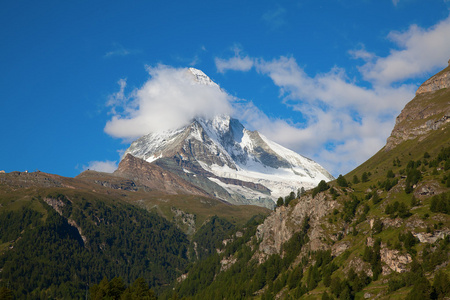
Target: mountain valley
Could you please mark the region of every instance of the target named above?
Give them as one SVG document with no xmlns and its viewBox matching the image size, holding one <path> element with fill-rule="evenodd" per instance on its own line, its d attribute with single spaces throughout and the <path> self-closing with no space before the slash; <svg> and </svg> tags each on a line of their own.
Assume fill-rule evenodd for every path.
<svg viewBox="0 0 450 300">
<path fill-rule="evenodd" d="M 37 171 L 0 173 L 0 298 L 35 299 L 107 299 L 303 299 L 447 299 L 450 295 L 450 137 L 450 65 L 423 85 L 399 115 L 386 145 L 368 160 L 350 172 L 335 179 L 318 164 L 271 141 L 256 131 L 249 131 L 237 120 L 225 115 L 209 119 L 198 118 L 182 128 L 146 135 L 134 142 L 126 152 L 114 174 L 86 170 L 73 179 Z M 190 71 L 201 84 L 214 84 L 207 76 L 195 69 Z"/>
</svg>

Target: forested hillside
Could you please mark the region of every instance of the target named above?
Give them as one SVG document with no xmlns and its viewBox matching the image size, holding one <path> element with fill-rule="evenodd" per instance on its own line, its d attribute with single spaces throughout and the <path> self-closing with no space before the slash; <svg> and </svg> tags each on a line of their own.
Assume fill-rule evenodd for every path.
<svg viewBox="0 0 450 300">
<path fill-rule="evenodd" d="M 214 253 L 231 232 L 241 226 L 257 212 L 267 214 L 267 209 L 256 207 L 238 207 L 225 204 L 215 199 L 189 195 L 168 195 L 136 184 L 131 180 L 91 171 L 79 180 L 40 172 L 15 172 L 0 175 L 0 298 L 35 299 L 79 299 L 91 295 L 93 299 L 123 295 L 137 300 L 143 295 L 155 297 L 171 284 L 194 262 Z"/>
<path fill-rule="evenodd" d="M 0 212 L 0 232 L 2 251 L 0 258 L 2 284 L 6 283 L 18 298 L 25 296 L 35 298 L 61 298 L 82 297 L 91 285 L 100 282 L 104 277 L 111 278 L 119 275 L 127 282 L 132 282 L 141 277 L 146 279 L 150 286 L 155 287 L 170 283 L 187 264 L 187 251 L 189 242 L 185 234 L 162 217 L 131 205 L 118 202 L 92 198 L 87 195 L 73 195 L 69 197 L 59 193 L 46 195 L 45 200 L 40 197 L 33 199 L 16 210 Z M 58 212 L 46 203 L 52 203 Z"/>
</svg>

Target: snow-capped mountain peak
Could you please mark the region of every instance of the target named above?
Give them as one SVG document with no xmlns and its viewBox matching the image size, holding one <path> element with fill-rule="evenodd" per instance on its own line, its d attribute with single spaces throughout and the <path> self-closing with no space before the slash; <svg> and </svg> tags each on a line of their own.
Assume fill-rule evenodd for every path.
<svg viewBox="0 0 450 300">
<path fill-rule="evenodd" d="M 249 131 L 237 120 L 223 113 L 212 118 L 196 117 L 191 123 L 176 129 L 151 133 L 134 141 L 124 155 L 130 154 L 145 161 L 154 163 L 175 173 L 198 187 L 213 196 L 235 204 L 254 204 L 272 207 L 277 199 L 301 188 L 308 189 L 315 187 L 322 179 L 328 181 L 334 179 L 328 172 L 317 163 L 286 148 L 270 140 L 256 131 Z M 192 77 L 192 84 L 207 85 L 217 89 L 221 88 L 199 69 L 189 68 L 185 71 Z"/>
<path fill-rule="evenodd" d="M 202 71 L 191 67 L 192 68 L 188 68 L 188 71 L 193 77 L 194 82 L 201 84 L 215 86 L 220 87 L 214 82 Z"/>
<path fill-rule="evenodd" d="M 220 115 L 210 119 L 196 118 L 192 123 L 179 129 L 158 133 L 152 133 L 141 138 L 134 142 L 126 152 L 150 162 L 168 166 L 192 182 L 198 181 L 201 175 L 205 179 L 198 185 L 212 195 L 235 204 L 257 204 L 267 206 L 272 206 L 278 197 L 288 195 L 291 191 L 296 191 L 302 187 L 306 189 L 315 187 L 321 179 L 328 181 L 334 179 L 329 173 L 317 163 L 286 148 L 270 140 L 256 131 L 249 131 L 237 120 L 227 115 Z"/>
</svg>

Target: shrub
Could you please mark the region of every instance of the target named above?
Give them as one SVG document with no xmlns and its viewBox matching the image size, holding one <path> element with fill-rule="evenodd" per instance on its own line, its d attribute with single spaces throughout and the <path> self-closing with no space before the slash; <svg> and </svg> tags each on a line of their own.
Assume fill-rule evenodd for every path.
<svg viewBox="0 0 450 300">
<path fill-rule="evenodd" d="M 380 233 L 383 229 L 383 222 L 379 219 L 375 219 L 372 230 L 373 230 L 373 233 L 376 234 Z"/>
<path fill-rule="evenodd" d="M 375 191 L 372 197 L 372 201 L 374 205 L 378 204 L 382 199 L 381 199 L 376 191 Z"/>
<path fill-rule="evenodd" d="M 313 198 L 320 192 L 328 190 L 331 187 L 323 180 L 321 180 L 316 188 L 313 189 L 313 193 L 312 194 Z"/>
<path fill-rule="evenodd" d="M 337 179 L 336 181 L 339 186 L 344 187 L 348 187 L 348 183 L 344 176 L 343 176 L 340 174 Z"/>
<path fill-rule="evenodd" d="M 392 170 L 389 170 L 387 173 L 387 178 L 394 178 L 395 176 L 395 175 Z"/>
<path fill-rule="evenodd" d="M 431 200 L 430 207 L 431 212 L 440 213 L 450 214 L 450 199 L 449 195 L 450 193 L 441 193 L 443 194 L 433 196 Z"/>
<path fill-rule="evenodd" d="M 369 174 L 366 172 L 365 171 L 362 175 L 361 180 L 363 182 L 367 182 L 369 179 Z"/>
</svg>

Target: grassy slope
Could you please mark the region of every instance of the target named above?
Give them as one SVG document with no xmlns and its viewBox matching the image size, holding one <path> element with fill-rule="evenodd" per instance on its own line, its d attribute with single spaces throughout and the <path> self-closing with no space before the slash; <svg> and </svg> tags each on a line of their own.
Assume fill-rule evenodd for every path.
<svg viewBox="0 0 450 300">
<path fill-rule="evenodd" d="M 424 186 L 434 185 L 438 194 L 450 191 L 441 181 L 444 176 L 448 176 L 450 172 L 443 170 L 443 162 L 438 168 L 438 172 L 426 165 L 422 170 L 422 178 L 413 193 L 407 195 L 404 190 L 405 178 L 400 174 L 406 167 L 409 161 L 424 161 L 424 152 L 430 153 L 429 161 L 435 158 L 441 149 L 450 146 L 450 127 L 448 123 L 439 129 L 431 131 L 426 135 L 410 140 L 405 141 L 388 151 L 383 148 L 367 161 L 344 176 L 350 184 L 355 174 L 360 180 L 363 172 L 370 173 L 369 181 L 351 185 L 350 191 L 355 195 L 361 198 L 365 197 L 369 189 L 376 186 L 382 199 L 380 203 L 374 205 L 371 200 L 362 202 L 370 207 L 367 219 L 377 218 L 388 221 L 392 219 L 384 212 L 387 205 L 395 202 L 404 203 L 409 207 L 412 196 L 416 195 L 422 204 L 411 209 L 412 216 L 405 219 L 398 218 L 402 224 L 398 227 L 385 227 L 381 233 L 372 236 L 379 239 L 391 249 L 398 240 L 399 233 L 410 231 L 417 233 L 427 231 L 424 227 L 411 227 L 415 220 L 422 221 L 433 230 L 438 224 L 440 229 L 450 229 L 450 215 L 430 212 L 430 206 L 431 196 L 418 193 L 419 189 Z M 346 267 L 353 259 L 362 257 L 367 236 L 372 234 L 367 220 L 355 226 L 358 232 L 356 236 L 350 234 L 344 237 L 342 241 L 351 242 L 351 247 L 347 250 L 349 257 L 345 259 L 336 258 L 341 268 L 337 272 L 345 275 Z M 362 298 L 365 293 L 380 294 L 381 298 L 398 299 L 404 299 L 412 287 L 406 287 L 387 294 L 387 283 L 391 277 L 396 277 L 395 272 L 370 284 L 362 291 L 356 294 L 356 298 Z M 427 94 L 417 97 L 421 104 L 425 107 L 433 103 L 447 108 L 450 98 L 450 89 L 444 89 L 431 94 Z M 378 187 L 378 183 L 386 180 L 386 174 L 391 169 L 400 182 L 388 192 Z M 305 299 L 320 299 L 325 289 L 322 282 L 317 289 L 304 296 Z M 442 113 L 418 121 L 410 122 L 409 126 L 419 126 L 429 120 L 434 120 L 444 117 Z M 336 223 L 337 227 L 350 227 L 361 214 L 361 207 L 350 225 L 338 219 Z M 450 267 L 448 257 L 442 269 L 450 275 Z M 420 254 L 425 244 L 419 244 L 413 247 Z M 350 199 L 346 195 L 342 194 L 336 201 L 345 201 Z M 435 274 L 429 271 L 426 275 L 431 282 Z M 324 224 L 328 223 L 327 219 L 334 216 L 330 214 L 323 219 Z M 402 248 L 401 254 L 407 254 L 406 249 Z M 339 190 L 336 182 L 330 184 Z M 399 160 L 400 164 L 394 164 L 394 160 Z M 416 258 L 421 262 L 421 257 L 417 254 Z M 324 226 L 329 228 L 328 233 L 333 233 L 329 226 Z"/>
<path fill-rule="evenodd" d="M 8 184 L 0 181 L 0 212 L 6 210 L 17 209 L 25 205 L 36 205 L 36 209 L 43 212 L 43 208 L 38 209 L 40 205 L 30 200 L 39 195 L 43 197 L 52 192 L 59 192 L 68 196 L 80 193 L 86 193 L 92 196 L 101 199 L 114 199 L 142 207 L 148 210 L 154 210 L 171 222 L 175 216 L 171 208 L 177 208 L 187 213 L 195 215 L 196 222 L 196 227 L 200 227 L 206 220 L 215 215 L 225 219 L 236 225 L 242 225 L 248 221 L 251 217 L 257 214 L 267 215 L 271 210 L 256 206 L 236 206 L 225 203 L 216 199 L 192 195 L 170 195 L 154 190 L 148 190 L 141 188 L 137 191 L 132 191 L 113 189 L 92 183 L 92 180 L 111 180 L 111 176 L 103 173 L 98 173 L 95 178 L 90 181 L 81 180 L 76 178 L 67 178 L 44 173 L 38 174 L 31 173 L 27 174 L 23 173 L 18 177 L 11 174 L 0 174 L 0 178 L 10 178 L 14 184 Z M 34 175 L 46 178 L 52 178 L 61 183 L 61 187 L 43 187 L 40 183 L 33 184 Z M 120 183 L 120 179 L 112 178 L 116 180 L 114 183 Z M 28 184 L 23 184 L 24 180 Z M 26 178 L 18 180 L 21 177 Z M 46 180 L 42 179 L 41 182 Z"/>
</svg>

